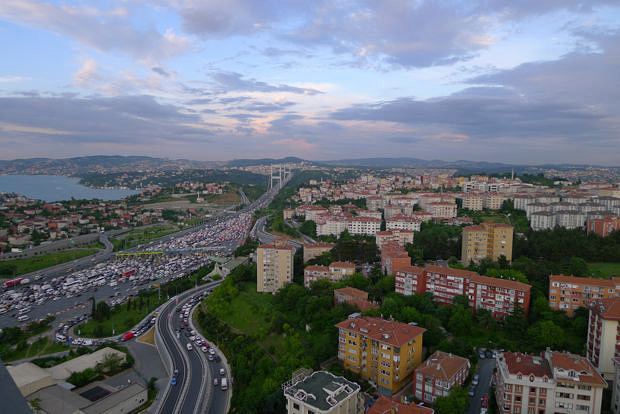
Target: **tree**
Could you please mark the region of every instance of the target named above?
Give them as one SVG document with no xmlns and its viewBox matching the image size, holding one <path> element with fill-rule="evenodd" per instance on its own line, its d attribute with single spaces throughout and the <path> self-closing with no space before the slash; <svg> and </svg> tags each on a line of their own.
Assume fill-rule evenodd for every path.
<svg viewBox="0 0 620 414">
<path fill-rule="evenodd" d="M 308 236 L 313 238 L 317 237 L 316 228 L 316 223 L 311 220 L 307 220 L 303 222 L 303 224 L 299 227 L 299 231 L 304 234 Z"/>
<path fill-rule="evenodd" d="M 100 322 L 109 318 L 110 316 L 111 310 L 108 304 L 104 301 L 97 302 L 95 314 L 93 315 L 93 319 Z"/>
<path fill-rule="evenodd" d="M 528 336 L 532 342 L 532 346 L 536 349 L 544 349 L 545 347 L 549 347 L 559 349 L 565 344 L 565 334 L 562 328 L 554 323 L 554 321 L 544 320 L 534 323 L 527 331 Z"/>
<path fill-rule="evenodd" d="M 454 387 L 446 397 L 440 397 L 435 400 L 434 405 L 437 414 L 450 414 L 463 413 L 467 412 L 468 403 L 468 399 L 467 392 L 463 389 L 459 387 Z"/>
</svg>

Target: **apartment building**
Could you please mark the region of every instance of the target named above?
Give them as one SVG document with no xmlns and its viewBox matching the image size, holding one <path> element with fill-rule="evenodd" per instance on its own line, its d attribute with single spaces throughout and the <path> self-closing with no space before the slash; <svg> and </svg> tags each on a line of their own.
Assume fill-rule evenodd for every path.
<svg viewBox="0 0 620 414">
<path fill-rule="evenodd" d="M 620 231 L 620 217 L 614 216 L 606 216 L 602 218 L 589 218 L 586 223 L 587 234 L 591 234 L 594 233 L 602 237 L 606 237 L 610 235 L 613 231 Z"/>
<path fill-rule="evenodd" d="M 350 262 L 333 262 L 328 266 L 322 266 L 318 265 L 306 266 L 304 270 L 304 287 L 309 288 L 313 282 L 322 279 L 327 279 L 333 282 L 341 280 L 355 273 L 355 265 Z"/>
<path fill-rule="evenodd" d="M 416 231 L 420 231 L 421 221 L 413 216 L 401 214 L 398 214 L 386 220 L 386 230 L 399 230 Z"/>
<path fill-rule="evenodd" d="M 277 242 L 273 244 L 260 245 L 257 249 L 257 292 L 274 293 L 284 286 L 292 281 L 294 248 L 284 242 Z"/>
<path fill-rule="evenodd" d="M 368 292 L 358 289 L 351 287 L 343 287 L 345 288 L 335 289 L 334 292 L 334 304 L 341 304 L 345 303 L 356 307 L 362 311 L 378 308 L 378 305 L 368 300 Z"/>
<path fill-rule="evenodd" d="M 347 229 L 351 235 L 364 235 L 373 236 L 380 230 L 381 226 L 381 219 L 370 217 L 352 217 L 347 224 Z"/>
<path fill-rule="evenodd" d="M 474 311 L 482 309 L 489 311 L 496 318 L 502 318 L 512 314 L 517 307 L 521 308 L 527 316 L 529 310 L 531 286 L 526 284 L 515 281 L 484 276 L 472 271 L 432 265 L 427 265 L 423 268 L 408 265 L 396 267 L 394 272 L 395 276 L 395 291 L 404 295 L 431 293 L 435 302 L 446 305 L 451 305 L 457 296 L 467 296 L 470 305 Z"/>
<path fill-rule="evenodd" d="M 426 291 L 425 274 L 425 269 L 422 267 L 406 265 L 408 266 L 402 266 L 394 268 L 395 282 L 395 292 L 403 295 L 410 296 L 416 294 L 422 294 Z"/>
<path fill-rule="evenodd" d="M 457 216 L 457 205 L 453 202 L 441 201 L 439 202 L 433 202 L 429 204 L 428 210 L 431 214 L 434 219 L 446 219 L 453 218 Z"/>
<path fill-rule="evenodd" d="M 474 211 L 479 211 L 483 210 L 484 206 L 484 194 L 477 192 L 465 192 L 462 196 L 458 197 L 461 199 L 461 205 L 463 209 Z"/>
<path fill-rule="evenodd" d="M 411 260 L 407 251 L 399 244 L 395 242 L 387 242 L 382 246 L 381 253 L 381 266 L 384 272 L 388 274 L 393 274 L 396 269 L 401 267 L 411 265 Z"/>
<path fill-rule="evenodd" d="M 546 413 L 561 414 L 586 413 L 595 414 L 601 412 L 601 407 L 603 391 L 608 385 L 586 358 L 578 355 L 547 350 L 539 356 L 527 354 L 508 352 L 500 353 L 496 359 L 495 390 L 496 400 L 501 414 L 539 414 Z"/>
<path fill-rule="evenodd" d="M 620 358 L 614 358 L 613 363 L 614 361 L 614 377 L 612 381 L 613 390 L 612 391 L 611 412 L 614 414 L 620 414 Z"/>
<path fill-rule="evenodd" d="M 551 229 L 555 228 L 556 224 L 556 217 L 555 213 L 548 211 L 539 211 L 531 214 L 530 217 L 530 225 L 532 229 L 537 231 Z"/>
<path fill-rule="evenodd" d="M 614 359 L 620 358 L 620 298 L 610 298 L 592 301 L 590 304 L 589 311 L 587 345 L 587 357 L 603 377 L 608 380 L 613 381 L 615 373 Z"/>
<path fill-rule="evenodd" d="M 317 236 L 332 235 L 338 237 L 348 228 L 348 218 L 342 215 L 329 215 L 325 216 L 321 216 L 316 220 L 317 228 Z"/>
<path fill-rule="evenodd" d="M 591 301 L 595 300 L 618 297 L 620 285 L 620 278 L 604 279 L 580 277 L 560 275 L 549 275 L 549 305 L 551 309 L 563 311 L 569 316 L 573 316 L 575 310 L 581 307 L 587 307 Z"/>
<path fill-rule="evenodd" d="M 422 361 L 422 349 L 424 329 L 413 325 L 371 317 L 356 317 L 339 322 L 336 326 L 339 330 L 339 340 L 338 359 L 343 362 L 344 368 L 359 374 L 363 378 L 376 384 L 379 392 L 384 395 L 391 395 L 401 389 L 409 381 L 414 370 Z"/>
<path fill-rule="evenodd" d="M 326 371 L 317 371 L 307 375 L 302 375 L 282 385 L 286 400 L 287 414 L 362 414 L 364 410 L 363 399 L 360 394 L 360 386 L 356 383 Z"/>
<path fill-rule="evenodd" d="M 513 237 L 513 226 L 501 223 L 485 222 L 479 225 L 463 227 L 462 236 L 462 257 L 461 261 L 466 264 L 472 262 L 476 263 L 486 258 L 496 260 L 503 255 L 508 261 L 512 261 Z"/>
<path fill-rule="evenodd" d="M 376 233 L 375 238 L 376 243 L 379 250 L 381 250 L 386 243 L 393 242 L 397 243 L 400 246 L 404 247 L 405 245 L 413 243 L 414 237 L 413 231 L 405 230 L 387 230 L 385 231 L 380 231 Z"/>
<path fill-rule="evenodd" d="M 434 410 L 428 407 L 411 404 L 405 404 L 389 398 L 385 396 L 380 396 L 370 408 L 366 412 L 366 414 L 433 414 Z"/>
<path fill-rule="evenodd" d="M 465 382 L 469 374 L 470 367 L 470 363 L 468 359 L 441 351 L 436 351 L 419 366 L 415 369 L 413 377 L 413 391 L 416 399 L 432 405 L 436 398 L 447 396 L 452 389 L 456 386 L 462 386 Z"/>
<path fill-rule="evenodd" d="M 328 243 L 318 242 L 316 243 L 305 243 L 303 246 L 303 259 L 304 263 L 305 263 L 321 255 L 330 251 L 334 247 L 334 243 Z"/>
</svg>

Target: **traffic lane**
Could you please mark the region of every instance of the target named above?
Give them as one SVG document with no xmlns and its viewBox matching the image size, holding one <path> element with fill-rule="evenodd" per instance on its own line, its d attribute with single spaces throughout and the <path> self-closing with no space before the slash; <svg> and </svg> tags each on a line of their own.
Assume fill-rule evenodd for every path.
<svg viewBox="0 0 620 414">
<path fill-rule="evenodd" d="M 168 379 L 169 382 L 175 369 L 178 369 L 177 381 L 176 385 L 170 385 L 167 390 L 163 404 L 160 408 L 160 412 L 165 413 L 170 413 L 174 412 L 175 407 L 185 384 L 187 378 L 187 374 L 183 360 L 183 355 L 179 352 L 174 343 L 176 340 L 173 334 L 168 331 L 168 324 L 170 324 L 170 315 L 175 316 L 174 310 L 177 306 L 171 306 L 162 311 L 162 313 L 158 319 L 159 329 L 164 346 L 168 349 L 172 364 L 172 371 Z"/>
<path fill-rule="evenodd" d="M 228 400 L 228 394 L 230 391 L 230 384 L 228 390 L 224 391 L 222 390 L 220 385 L 217 386 L 213 385 L 213 378 L 218 378 L 218 385 L 221 381 L 222 377 L 219 372 L 220 367 L 226 369 L 226 367 L 220 362 L 209 362 L 209 367 L 212 379 L 210 384 L 207 385 L 213 387 L 209 413 L 225 413 L 227 408 Z M 229 383 L 231 382 L 231 374 L 226 371 L 226 377 Z"/>
<path fill-rule="evenodd" d="M 481 399 L 484 394 L 490 395 L 490 385 L 495 365 L 495 359 L 491 358 L 486 358 L 484 359 L 479 359 L 476 374 L 479 374 L 479 381 L 474 396 L 470 398 L 470 404 L 468 412 L 470 414 L 479 414 L 481 409 Z"/>
</svg>

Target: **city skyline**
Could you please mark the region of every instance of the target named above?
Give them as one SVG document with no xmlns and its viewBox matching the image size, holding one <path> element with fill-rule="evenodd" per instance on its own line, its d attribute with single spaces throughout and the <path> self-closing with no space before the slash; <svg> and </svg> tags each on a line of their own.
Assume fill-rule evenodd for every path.
<svg viewBox="0 0 620 414">
<path fill-rule="evenodd" d="M 124 154 L 207 160 L 295 156 L 311 160 L 377 157 L 412 157 L 426 159 L 493 161 L 524 164 L 563 163 L 619 165 L 620 9 L 613 1 L 580 1 L 458 2 L 293 2 L 212 1 L 188 2 L 156 0 L 112 3 L 6 0 L 0 3 L 0 43 L 5 54 L 0 66 L 0 158 L 63 157 L 108 154 Z"/>
</svg>

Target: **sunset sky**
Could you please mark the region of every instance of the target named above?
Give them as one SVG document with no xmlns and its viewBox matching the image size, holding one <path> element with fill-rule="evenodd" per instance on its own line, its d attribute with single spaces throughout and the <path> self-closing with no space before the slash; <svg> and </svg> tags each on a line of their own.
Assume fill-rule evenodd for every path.
<svg viewBox="0 0 620 414">
<path fill-rule="evenodd" d="M 557 0 L 401 1 L 167 0 L 65 1 L 0 0 L 0 159 L 110 154 L 128 154 L 211 160 L 293 155 L 314 160 L 391 156 L 449 160 L 466 159 L 532 164 L 569 162 L 620 165 L 620 2 Z"/>
</svg>

